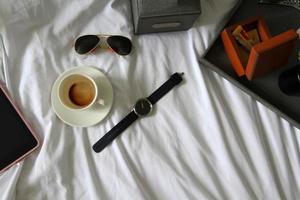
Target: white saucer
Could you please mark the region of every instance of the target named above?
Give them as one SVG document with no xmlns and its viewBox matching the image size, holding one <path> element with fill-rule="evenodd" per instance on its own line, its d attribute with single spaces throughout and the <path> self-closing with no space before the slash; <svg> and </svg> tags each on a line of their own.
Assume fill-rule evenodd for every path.
<svg viewBox="0 0 300 200">
<path fill-rule="evenodd" d="M 85 127 L 94 125 L 98 123 L 104 119 L 108 114 L 112 106 L 113 100 L 113 91 L 112 86 L 108 78 L 100 71 L 96 67 L 77 67 L 67 71 L 60 75 L 57 79 L 53 85 L 51 93 L 51 101 L 53 109 L 56 114 L 61 120 L 67 124 L 72 126 Z M 87 74 L 96 80 L 98 85 L 101 98 L 103 98 L 105 105 L 96 105 L 86 110 L 77 111 L 71 110 L 65 107 L 61 103 L 58 97 L 58 85 L 61 79 L 65 76 L 69 74 L 74 72 Z"/>
</svg>

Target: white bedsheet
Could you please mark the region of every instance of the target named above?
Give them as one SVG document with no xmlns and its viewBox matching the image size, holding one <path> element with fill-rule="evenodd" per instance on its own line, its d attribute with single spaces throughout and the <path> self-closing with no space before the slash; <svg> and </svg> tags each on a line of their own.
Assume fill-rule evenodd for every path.
<svg viewBox="0 0 300 200">
<path fill-rule="evenodd" d="M 0 176 L 0 199 L 19 199 L 23 200 L 50 199 L 226 199 L 300 199 L 300 131 L 221 77 L 198 63 L 215 39 L 232 13 L 237 0 L 201 0 L 203 13 L 190 31 L 134 36 L 132 28 L 129 1 L 119 0 L 67 0 L 63 1 L 27 0 L 6 1 L 0 0 L 0 31 L 3 45 L 0 45 L 1 77 L 6 83 L 13 97 L 44 143 L 40 149 L 18 165 L 14 166 Z M 114 91 L 114 105 L 107 118 L 96 126 L 85 128 L 70 127 L 58 119 L 51 108 L 50 93 L 52 85 L 57 77 L 66 70 L 78 65 L 93 65 L 103 71 L 111 80 Z M 185 73 L 185 83 L 173 90 L 157 103 L 154 114 L 138 121 L 131 126 L 107 148 L 99 154 L 93 153 L 91 146 L 125 116 L 138 98 L 147 96 L 165 81 L 170 74 L 177 71 Z M 71 43 L 78 35 L 99 33 L 121 34 L 131 38 L 134 45 L 134 52 L 126 58 L 100 50 L 84 59 L 75 56 Z"/>
</svg>

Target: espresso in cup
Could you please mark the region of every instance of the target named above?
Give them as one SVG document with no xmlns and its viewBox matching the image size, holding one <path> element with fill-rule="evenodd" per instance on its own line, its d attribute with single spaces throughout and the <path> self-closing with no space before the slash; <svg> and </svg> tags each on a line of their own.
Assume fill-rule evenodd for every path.
<svg viewBox="0 0 300 200">
<path fill-rule="evenodd" d="M 62 104 L 68 108 L 80 110 L 90 108 L 93 104 L 98 103 L 104 105 L 104 101 L 101 99 L 99 97 L 98 87 L 95 81 L 89 76 L 84 74 L 80 74 L 79 73 L 75 74 L 71 74 L 67 76 L 62 79 L 59 85 L 59 90 L 58 92 L 59 98 Z"/>
<path fill-rule="evenodd" d="M 73 84 L 70 88 L 69 93 L 69 97 L 73 104 L 80 106 L 86 106 L 90 104 L 93 100 L 95 96 L 95 89 L 93 85 L 90 80 L 83 77 L 82 77 L 80 81 L 76 83 Z"/>
</svg>

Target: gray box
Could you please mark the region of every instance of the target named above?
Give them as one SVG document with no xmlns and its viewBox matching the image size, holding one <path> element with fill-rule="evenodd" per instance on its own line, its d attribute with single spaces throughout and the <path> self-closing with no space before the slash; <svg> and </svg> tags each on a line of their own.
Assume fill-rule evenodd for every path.
<svg viewBox="0 0 300 200">
<path fill-rule="evenodd" d="M 153 33 L 158 32 L 175 31 L 186 30 L 190 28 L 201 13 L 201 9 L 200 0 L 131 0 L 132 8 L 133 19 L 135 34 Z"/>
</svg>

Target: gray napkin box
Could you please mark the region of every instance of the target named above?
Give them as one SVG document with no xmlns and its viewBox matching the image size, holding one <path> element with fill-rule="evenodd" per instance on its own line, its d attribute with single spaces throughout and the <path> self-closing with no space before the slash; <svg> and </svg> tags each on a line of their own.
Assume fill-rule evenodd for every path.
<svg viewBox="0 0 300 200">
<path fill-rule="evenodd" d="M 187 30 L 187 29 L 191 28 L 194 22 L 198 17 L 201 13 L 201 9 L 200 0 L 131 0 L 133 19 L 134 28 L 135 34 L 154 33 L 158 32 L 177 31 Z"/>
</svg>

